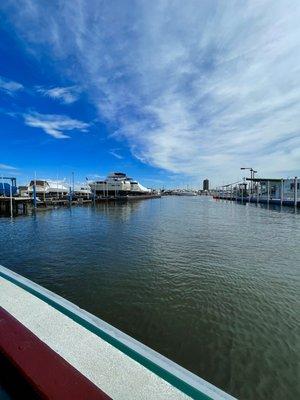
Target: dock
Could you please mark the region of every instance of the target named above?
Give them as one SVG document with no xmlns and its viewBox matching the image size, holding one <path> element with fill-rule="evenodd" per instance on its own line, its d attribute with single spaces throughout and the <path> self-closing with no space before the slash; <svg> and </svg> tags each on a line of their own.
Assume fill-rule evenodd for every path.
<svg viewBox="0 0 300 400">
<path fill-rule="evenodd" d="M 236 182 L 222 186 L 213 192 L 213 196 L 215 199 L 233 201 L 243 203 L 251 203 L 294 207 L 296 208 L 300 207 L 300 200 L 298 194 L 300 190 L 300 183 L 297 177 L 287 179 L 279 178 L 255 178 L 253 174 L 257 172 L 251 168 L 251 178 L 244 178 L 243 183 Z"/>
<path fill-rule="evenodd" d="M 71 199 L 67 198 L 59 199 L 47 199 L 44 201 L 39 201 L 35 206 L 33 198 L 27 197 L 6 197 L 0 196 L 0 216 L 9 216 L 13 217 L 51 210 L 58 207 L 68 207 L 85 205 L 106 202 L 122 202 L 161 198 L 161 196 L 157 194 L 148 194 L 150 195 L 106 196 L 97 196 L 94 198 L 83 198 Z"/>
<path fill-rule="evenodd" d="M 37 179 L 31 180 L 28 186 L 17 186 L 17 178 L 4 176 L 0 177 L 0 216 L 10 216 L 11 218 L 20 215 L 24 215 L 51 210 L 58 207 L 64 207 L 79 206 L 89 204 L 94 204 L 104 202 L 121 202 L 142 200 L 160 198 L 161 196 L 159 192 L 145 188 L 130 178 L 126 178 L 126 174 L 122 173 L 114 173 L 113 183 L 109 186 L 107 182 L 97 182 L 104 185 L 102 190 L 97 190 L 97 183 L 86 186 L 74 187 L 74 174 L 72 174 L 73 178 L 73 185 L 68 187 L 64 183 Z M 120 190 L 122 184 L 126 181 L 127 185 L 126 190 Z M 134 190 L 131 190 L 133 186 Z"/>
<path fill-rule="evenodd" d="M 224 196 L 217 194 L 213 194 L 213 198 L 217 200 L 223 200 L 236 202 L 241 203 L 267 204 L 281 206 L 296 207 L 296 208 L 300 207 L 300 202 L 299 200 L 295 202 L 294 200 L 286 200 L 265 198 L 253 196 L 249 197 L 249 196 L 245 197 L 237 196 Z"/>
<path fill-rule="evenodd" d="M 142 399 L 165 400 L 201 399 L 226 400 L 235 399 L 226 393 L 107 323 L 63 298 L 4 267 L 0 266 L 0 354 L 6 365 L 11 365 L 10 374 L 20 377 L 18 381 L 14 381 L 15 386 L 23 381 L 29 391 L 43 398 L 62 399 L 113 399 L 118 400 L 125 399 L 138 400 Z"/>
<path fill-rule="evenodd" d="M 33 203 L 32 199 L 31 199 L 27 197 L 13 197 L 1 196 L 0 199 L 0 215 L 12 216 L 16 216 L 22 214 L 24 215 L 28 213 Z"/>
<path fill-rule="evenodd" d="M 62 199 L 48 199 L 45 201 L 40 201 L 35 207 L 34 203 L 34 199 L 27 197 L 21 197 L 17 196 L 9 197 L 0 196 L 0 216 L 5 216 L 16 217 L 16 216 L 32 214 L 32 213 L 46 211 L 51 210 L 56 207 L 65 207 L 83 205 L 92 203 L 92 199 L 84 199 L 80 198 L 76 200 Z"/>
</svg>

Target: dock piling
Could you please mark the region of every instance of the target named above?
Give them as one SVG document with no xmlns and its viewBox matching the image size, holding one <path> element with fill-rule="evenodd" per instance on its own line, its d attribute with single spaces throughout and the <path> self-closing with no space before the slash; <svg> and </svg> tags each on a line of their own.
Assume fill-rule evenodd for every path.
<svg viewBox="0 0 300 400">
<path fill-rule="evenodd" d="M 297 196 L 298 198 L 297 193 L 297 183 L 298 185 L 297 177 L 295 177 L 294 180 L 294 204 L 296 208 L 297 206 Z"/>
<path fill-rule="evenodd" d="M 13 204 L 12 189 L 12 183 L 10 186 L 10 217 L 13 218 Z"/>
<path fill-rule="evenodd" d="M 37 206 L 37 201 L 36 190 L 36 186 L 34 182 L 33 189 L 33 194 L 34 206 L 34 210 L 36 210 Z"/>
</svg>

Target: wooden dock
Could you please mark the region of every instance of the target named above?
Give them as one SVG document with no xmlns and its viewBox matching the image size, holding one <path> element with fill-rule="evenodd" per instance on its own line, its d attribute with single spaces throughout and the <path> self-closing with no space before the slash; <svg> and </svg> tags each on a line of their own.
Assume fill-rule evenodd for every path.
<svg viewBox="0 0 300 400">
<path fill-rule="evenodd" d="M 0 197 L 0 215 L 7 216 L 9 216 L 26 215 L 32 207 L 33 205 L 33 200 L 27 197 L 10 197 L 2 196 L 4 197 Z"/>
<path fill-rule="evenodd" d="M 51 210 L 56 207 L 63 207 L 83 205 L 92 203 L 92 199 L 85 199 L 79 198 L 75 200 L 63 199 L 47 199 L 44 201 L 39 201 L 34 208 L 34 199 L 27 197 L 0 197 L 0 216 L 13 217 L 21 215 L 27 215 L 36 212 L 46 211 Z"/>
<path fill-rule="evenodd" d="M 111 196 L 97 196 L 94 198 L 83 198 L 81 197 L 73 199 L 68 197 L 62 198 L 47 198 L 43 201 L 38 201 L 35 207 L 33 198 L 27 197 L 0 197 L 0 216 L 13 217 L 20 215 L 26 215 L 37 212 L 47 211 L 57 207 L 65 207 L 85 205 L 106 202 L 122 202 L 161 198 L 161 196 L 157 194 L 148 194 L 146 195 Z"/>
</svg>

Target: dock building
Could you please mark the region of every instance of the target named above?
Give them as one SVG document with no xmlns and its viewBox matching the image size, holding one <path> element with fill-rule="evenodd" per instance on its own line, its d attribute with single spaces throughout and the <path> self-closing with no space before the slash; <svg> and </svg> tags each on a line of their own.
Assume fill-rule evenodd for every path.
<svg viewBox="0 0 300 400">
<path fill-rule="evenodd" d="M 245 182 L 241 183 L 230 184 L 224 185 L 217 190 L 214 197 L 228 200 L 234 200 L 246 202 L 266 203 L 283 205 L 294 206 L 300 206 L 300 184 L 297 177 L 293 178 L 284 179 L 279 178 L 246 178 Z"/>
</svg>

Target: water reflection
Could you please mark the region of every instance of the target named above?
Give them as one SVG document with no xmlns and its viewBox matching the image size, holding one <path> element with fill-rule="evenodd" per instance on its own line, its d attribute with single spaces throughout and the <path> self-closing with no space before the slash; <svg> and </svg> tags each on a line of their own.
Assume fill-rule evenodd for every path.
<svg viewBox="0 0 300 400">
<path fill-rule="evenodd" d="M 109 202 L 105 202 L 99 203 L 95 205 L 94 210 L 97 213 L 101 213 L 109 218 L 118 220 L 127 221 L 130 217 L 132 213 L 137 212 L 139 208 L 143 206 L 144 201 L 140 200 L 139 201 Z"/>
</svg>

